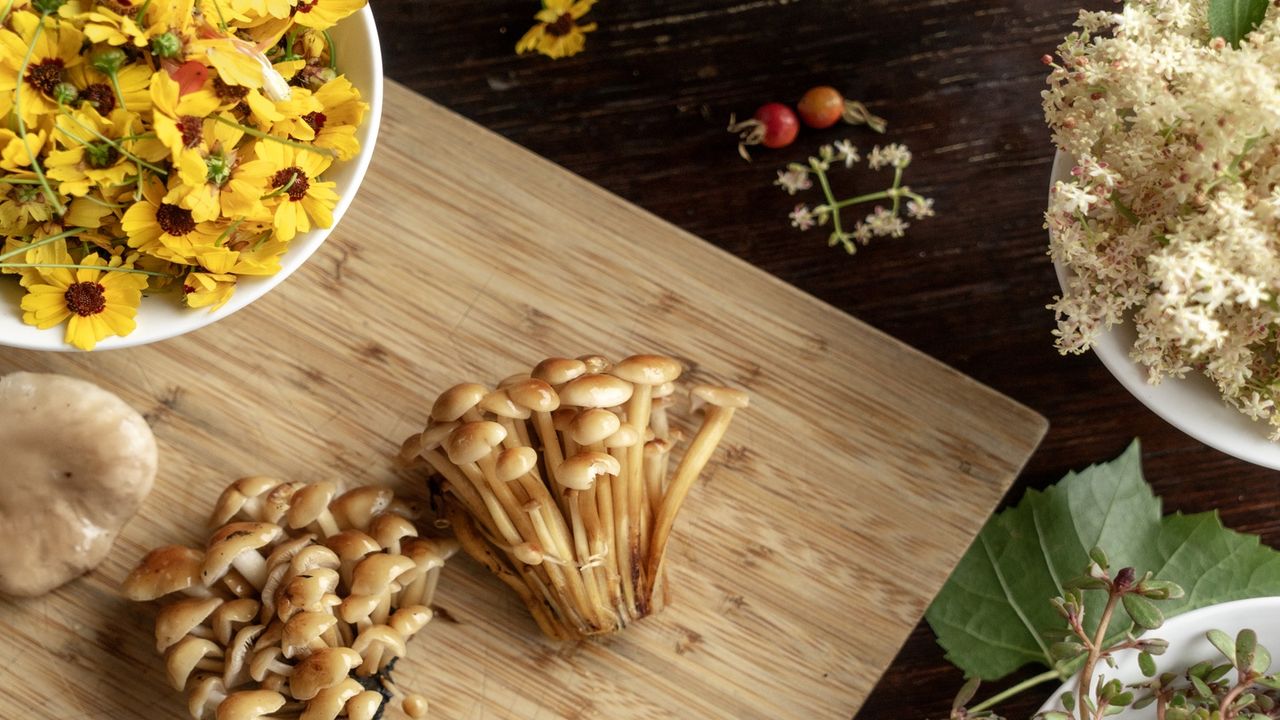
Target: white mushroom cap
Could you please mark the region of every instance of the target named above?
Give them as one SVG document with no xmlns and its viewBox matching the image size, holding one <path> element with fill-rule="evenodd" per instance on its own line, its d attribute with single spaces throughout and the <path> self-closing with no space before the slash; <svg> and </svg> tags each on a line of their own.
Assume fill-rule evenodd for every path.
<svg viewBox="0 0 1280 720">
<path fill-rule="evenodd" d="M 25 597 L 39 596 L 95 568 L 107 554 L 119 530 L 135 514 L 152 487 L 157 469 L 157 445 L 144 418 L 118 397 L 88 382 L 64 376 L 26 373 L 14 373 L 0 378 L 0 445 L 3 449 L 4 472 L 0 474 L 0 589 L 0 593 Z"/>
</svg>

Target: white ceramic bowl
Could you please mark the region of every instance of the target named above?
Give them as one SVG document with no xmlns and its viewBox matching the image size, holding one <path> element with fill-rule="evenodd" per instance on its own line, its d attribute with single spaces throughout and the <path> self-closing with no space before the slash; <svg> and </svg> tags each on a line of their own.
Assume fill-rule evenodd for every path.
<svg viewBox="0 0 1280 720">
<path fill-rule="evenodd" d="M 1204 636 L 1209 630 L 1218 629 L 1233 637 L 1242 629 L 1251 628 L 1257 632 L 1258 642 L 1280 658 L 1280 597 L 1265 597 L 1223 603 L 1195 610 L 1170 619 L 1160 629 L 1148 632 L 1147 636 L 1169 640 L 1170 648 L 1166 654 L 1155 658 L 1158 672 L 1180 672 L 1202 660 L 1221 660 L 1221 656 Z M 1104 666 L 1098 671 L 1110 678 L 1117 678 L 1126 684 L 1142 681 L 1144 677 L 1137 666 L 1137 651 L 1130 650 L 1116 654 L 1117 668 L 1113 670 Z M 1063 710 L 1058 698 L 1065 692 L 1075 690 L 1078 686 L 1074 678 L 1055 692 L 1039 711 Z M 1151 720 L 1155 718 L 1155 710 L 1152 706 L 1138 711 L 1132 710 L 1113 716 L 1122 720 Z"/>
<path fill-rule="evenodd" d="M 1148 384 L 1146 369 L 1130 359 L 1129 353 L 1136 339 L 1136 331 L 1131 322 L 1127 322 L 1101 335 L 1094 345 L 1094 351 L 1111 373 L 1138 399 L 1159 416 L 1182 431 L 1207 445 L 1246 461 L 1273 469 L 1280 469 L 1280 444 L 1268 440 L 1268 425 L 1251 420 L 1227 404 L 1211 381 L 1195 372 L 1180 380 L 1167 379 L 1155 386 Z M 1054 162 L 1050 186 L 1061 180 L 1069 180 L 1072 160 L 1060 152 Z M 1059 282 L 1065 293 L 1068 269 L 1054 263 Z"/>
<path fill-rule="evenodd" d="M 354 159 L 334 164 L 323 178 L 336 182 L 339 199 L 332 214 L 335 227 L 356 195 L 373 153 L 381 116 L 383 96 L 383 74 L 380 46 L 371 10 L 368 6 L 334 26 L 331 33 L 338 50 L 339 68 L 360 92 L 370 107 L 364 122 L 356 131 L 362 150 Z M 144 298 L 137 317 L 137 329 L 127 337 L 110 337 L 98 344 L 96 351 L 144 345 L 172 338 L 212 324 L 247 306 L 281 283 L 303 264 L 324 242 L 333 228 L 314 229 L 296 236 L 282 259 L 282 269 L 274 277 L 242 277 L 231 300 L 216 311 L 184 308 L 171 296 Z M 42 331 L 23 323 L 19 306 L 22 290 L 10 277 L 0 282 L 0 345 L 44 351 L 73 351 L 72 347 L 64 343 L 65 326 Z"/>
</svg>

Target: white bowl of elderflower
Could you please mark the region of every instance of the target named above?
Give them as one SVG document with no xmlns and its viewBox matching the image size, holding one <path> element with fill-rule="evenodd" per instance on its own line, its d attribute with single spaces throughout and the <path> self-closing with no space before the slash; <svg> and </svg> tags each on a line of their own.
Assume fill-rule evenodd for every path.
<svg viewBox="0 0 1280 720">
<path fill-rule="evenodd" d="M 1270 10 L 1256 27 L 1236 38 L 1211 21 L 1204 0 L 1133 0 L 1117 12 L 1083 12 L 1053 59 L 1043 104 L 1058 150 L 1045 222 L 1063 294 L 1050 306 L 1057 316 L 1056 345 L 1062 353 L 1095 352 L 1114 375 L 1140 400 L 1173 425 L 1213 447 L 1259 465 L 1280 469 L 1280 223 L 1280 10 Z"/>
</svg>

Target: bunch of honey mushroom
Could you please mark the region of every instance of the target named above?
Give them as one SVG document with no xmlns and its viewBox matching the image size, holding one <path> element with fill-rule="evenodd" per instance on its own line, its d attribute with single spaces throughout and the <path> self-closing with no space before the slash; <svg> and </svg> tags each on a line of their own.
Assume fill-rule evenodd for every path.
<svg viewBox="0 0 1280 720">
<path fill-rule="evenodd" d="M 433 618 L 431 604 L 442 563 L 457 550 L 455 541 L 420 538 L 413 522 L 421 508 L 383 487 L 362 486 L 340 493 L 334 482 L 294 483 L 253 476 L 233 482 L 218 501 L 209 525 L 216 527 L 203 550 L 171 545 L 151 550 L 125 580 L 123 594 L 135 601 L 161 600 L 154 633 L 172 686 L 185 693 L 194 719 L 245 720 L 258 717 L 369 720 L 377 716 L 390 692 L 386 671 L 394 660 L 406 654 L 406 642 Z"/>
<path fill-rule="evenodd" d="M 614 632 L 661 609 L 666 597 L 664 561 L 672 527 L 680 507 L 723 436 L 736 409 L 746 407 L 749 398 L 741 390 L 701 385 L 690 389 L 694 407 L 706 408 L 703 421 L 670 474 L 673 452 L 684 436 L 668 419 L 682 365 L 668 356 L 636 355 L 614 364 L 602 357 L 552 358 L 539 363 L 530 373 L 510 377 L 493 389 L 477 384 L 460 384 L 442 393 L 433 406 L 427 429 L 404 442 L 402 460 L 423 459 L 442 479 L 444 510 L 462 548 L 518 593 L 542 631 L 551 638 L 568 640 Z"/>
</svg>

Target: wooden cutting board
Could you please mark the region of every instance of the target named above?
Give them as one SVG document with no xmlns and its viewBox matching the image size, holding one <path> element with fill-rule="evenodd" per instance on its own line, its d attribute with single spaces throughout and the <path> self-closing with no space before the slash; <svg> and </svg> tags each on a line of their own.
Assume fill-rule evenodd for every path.
<svg viewBox="0 0 1280 720">
<path fill-rule="evenodd" d="M 146 414 L 161 441 L 161 474 L 155 490 L 100 569 L 40 600 L 0 600 L 0 718 L 185 718 L 184 703 L 166 683 L 151 633 L 154 608 L 118 599 L 116 585 L 146 550 L 161 543 L 198 543 L 210 505 L 228 480 L 254 472 L 307 481 L 388 482 L 422 495 L 422 477 L 395 468 L 392 457 L 405 437 L 421 428 L 436 392 L 463 380 L 495 381 L 546 356 L 657 351 L 685 359 L 691 377 L 750 389 L 753 406 L 740 414 L 678 522 L 669 565 L 673 604 L 663 613 L 603 642 L 560 648 L 543 640 L 515 596 L 461 556 L 446 568 L 436 600 L 457 622 L 436 621 L 414 639 L 397 676 L 402 685 L 430 697 L 433 718 L 635 718 L 848 718 L 854 713 L 1047 428 L 1043 418 L 993 391 L 395 84 L 390 84 L 377 156 L 357 200 L 330 240 L 298 274 L 249 309 L 193 335 L 141 349 L 69 356 L 0 350 L 0 371 L 54 371 L 90 379 L 118 393 Z"/>
</svg>

